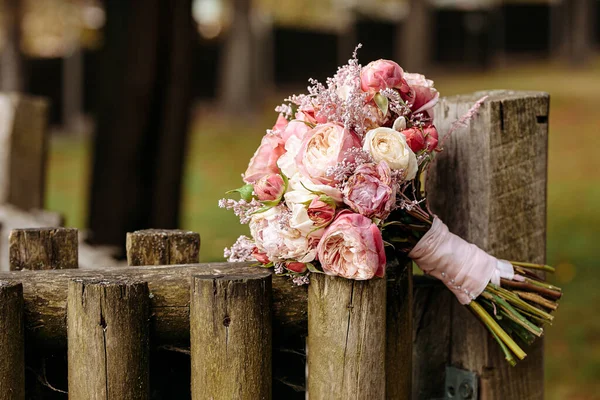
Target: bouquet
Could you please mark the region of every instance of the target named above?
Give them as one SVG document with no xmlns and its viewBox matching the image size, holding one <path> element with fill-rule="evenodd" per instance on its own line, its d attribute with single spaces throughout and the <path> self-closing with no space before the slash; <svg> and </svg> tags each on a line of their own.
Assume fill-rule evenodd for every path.
<svg viewBox="0 0 600 400">
<path fill-rule="evenodd" d="M 273 128 L 267 131 L 243 175 L 245 185 L 228 193 L 239 193 L 241 200 L 221 199 L 220 206 L 234 211 L 242 223 L 249 225 L 251 237 L 241 236 L 231 248 L 225 249 L 225 256 L 230 262 L 254 260 L 262 267 L 274 268 L 276 274 L 289 276 L 296 285 L 308 284 L 311 273 L 320 273 L 358 280 L 384 277 L 386 266 L 385 246 L 407 254 L 426 273 L 442 281 L 456 296 L 461 304 L 467 305 L 491 332 L 511 365 L 527 356 L 517 341 L 529 344 L 543 333 L 543 325 L 552 321 L 551 311 L 556 309 L 562 290 L 547 283 L 536 274 L 534 270 L 553 271 L 549 266 L 499 260 L 455 235 L 429 210 L 424 184 L 428 168 L 443 143 L 433 122 L 433 109 L 440 96 L 432 81 L 419 74 L 405 72 L 397 63 L 387 60 L 378 60 L 361 67 L 355 50 L 353 57 L 323 84 L 311 79 L 307 94 L 289 96 L 275 111 L 280 114 Z M 471 119 L 485 99 L 481 99 L 445 136 Z"/>
</svg>

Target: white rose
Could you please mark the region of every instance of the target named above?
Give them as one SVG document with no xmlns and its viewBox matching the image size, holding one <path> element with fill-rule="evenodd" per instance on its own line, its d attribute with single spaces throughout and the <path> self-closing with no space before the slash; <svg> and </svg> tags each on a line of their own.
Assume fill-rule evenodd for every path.
<svg viewBox="0 0 600 400">
<path fill-rule="evenodd" d="M 274 262 L 289 260 L 296 260 L 300 262 L 308 262 L 313 261 L 316 255 L 316 248 L 310 246 L 309 239 L 299 230 L 291 227 L 289 222 L 290 218 L 286 215 L 284 206 L 278 206 L 261 213 L 254 214 L 249 224 L 250 230 L 259 251 L 265 253 L 269 259 Z"/>
<path fill-rule="evenodd" d="M 407 144 L 405 136 L 401 133 L 393 129 L 384 127 L 380 127 L 367 132 L 364 141 L 363 149 L 369 153 L 375 162 L 386 161 L 390 168 L 397 170 L 401 169 L 405 171 L 405 180 L 411 180 L 415 178 L 418 168 L 416 157 L 414 153 Z"/>
</svg>

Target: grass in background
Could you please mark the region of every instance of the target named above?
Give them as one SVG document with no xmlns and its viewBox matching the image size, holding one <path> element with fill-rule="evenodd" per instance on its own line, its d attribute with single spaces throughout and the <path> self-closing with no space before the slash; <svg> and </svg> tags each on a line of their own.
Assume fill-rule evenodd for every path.
<svg viewBox="0 0 600 400">
<path fill-rule="evenodd" d="M 600 59 L 592 67 L 575 71 L 559 66 L 538 64 L 504 69 L 500 71 L 432 76 L 441 94 L 450 95 L 485 89 L 541 90 L 551 93 L 548 207 L 548 261 L 558 267 L 555 282 L 564 288 L 565 299 L 557 313 L 555 325 L 546 331 L 546 396 L 549 400 L 570 399 L 600 399 L 600 315 L 597 310 L 600 300 L 600 265 L 596 243 L 600 236 L 600 159 L 597 153 L 599 147 L 600 107 Z M 217 208 L 217 202 L 227 190 L 241 186 L 240 177 L 266 128 L 273 124 L 276 115 L 271 108 L 284 96 L 278 96 L 254 122 L 215 118 L 208 110 L 200 111 L 193 123 L 187 157 L 184 185 L 182 228 L 198 231 L 202 237 L 201 261 L 220 261 L 224 247 L 231 245 L 240 234 L 248 234 L 247 227 L 240 225 L 233 213 Z M 69 225 L 83 227 L 85 223 L 90 153 L 89 140 L 58 136 L 52 139 L 50 157 L 47 208 L 65 213 Z"/>
</svg>

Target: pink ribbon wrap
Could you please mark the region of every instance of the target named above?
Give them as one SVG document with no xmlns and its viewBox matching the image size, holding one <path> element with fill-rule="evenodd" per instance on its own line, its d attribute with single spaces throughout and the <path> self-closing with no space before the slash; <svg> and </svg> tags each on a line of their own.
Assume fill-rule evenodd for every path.
<svg viewBox="0 0 600 400">
<path fill-rule="evenodd" d="M 440 280 L 454 293 L 461 304 L 466 305 L 482 293 L 488 283 L 500 284 L 500 278 L 513 279 L 514 275 L 514 268 L 509 262 L 495 258 L 476 246 L 449 232 L 448 228 L 439 218 L 435 217 L 431 228 L 418 242 L 409 255 L 424 272 Z"/>
</svg>

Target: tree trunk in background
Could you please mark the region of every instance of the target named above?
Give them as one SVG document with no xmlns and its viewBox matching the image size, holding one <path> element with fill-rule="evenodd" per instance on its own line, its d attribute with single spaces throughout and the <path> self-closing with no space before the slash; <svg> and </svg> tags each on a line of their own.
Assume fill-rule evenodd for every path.
<svg viewBox="0 0 600 400">
<path fill-rule="evenodd" d="M 431 27 L 432 13 L 431 6 L 428 1 L 422 0 L 409 0 L 409 11 L 407 17 L 400 22 L 397 32 L 395 50 L 395 60 L 401 62 L 405 71 L 422 73 L 427 71 L 431 58 L 431 50 L 434 46 Z"/>
<path fill-rule="evenodd" d="M 551 14 L 551 51 L 554 56 L 558 58 L 567 59 L 573 66 L 580 66 L 588 62 L 593 54 L 593 37 L 595 25 L 595 7 L 597 7 L 597 0 L 564 0 L 552 5 Z"/>
<path fill-rule="evenodd" d="M 4 45 L 0 58 L 0 90 L 5 91 L 23 92 L 24 82 L 22 67 L 23 62 L 20 50 L 21 30 L 21 0 L 3 0 L 3 11 L 4 16 L 3 20 L 5 38 Z"/>
<path fill-rule="evenodd" d="M 190 84 L 193 29 L 190 0 L 168 2 L 157 0 L 138 2 L 126 2 L 112 0 L 105 2 L 107 11 L 106 42 L 103 57 L 103 72 L 98 89 L 101 94 L 95 143 L 89 226 L 93 242 L 124 247 L 126 233 L 145 228 L 174 228 L 178 225 L 183 162 L 191 100 Z"/>
<path fill-rule="evenodd" d="M 255 45 L 254 34 L 252 27 L 250 15 L 250 0 L 233 0 L 233 19 L 226 37 L 220 62 L 218 91 L 217 96 L 222 110 L 228 113 L 247 113 L 257 97 L 253 93 L 254 80 L 255 74 L 252 67 L 256 65 L 254 60 L 257 49 Z"/>
</svg>

